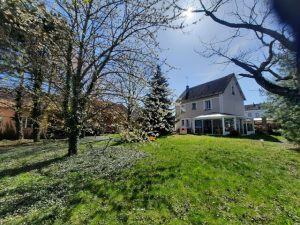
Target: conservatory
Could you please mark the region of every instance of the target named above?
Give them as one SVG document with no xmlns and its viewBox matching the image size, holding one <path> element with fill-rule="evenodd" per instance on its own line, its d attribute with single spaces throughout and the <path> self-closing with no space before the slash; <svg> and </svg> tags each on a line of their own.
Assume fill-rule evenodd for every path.
<svg viewBox="0 0 300 225">
<path fill-rule="evenodd" d="M 233 132 L 236 132 L 241 135 L 249 135 L 255 133 L 254 124 L 254 120 L 251 118 L 243 116 L 239 116 L 227 114 L 211 114 L 209 115 L 204 115 L 198 116 L 192 119 L 191 120 L 191 125 L 192 133 L 198 134 L 211 135 L 228 135 Z"/>
</svg>

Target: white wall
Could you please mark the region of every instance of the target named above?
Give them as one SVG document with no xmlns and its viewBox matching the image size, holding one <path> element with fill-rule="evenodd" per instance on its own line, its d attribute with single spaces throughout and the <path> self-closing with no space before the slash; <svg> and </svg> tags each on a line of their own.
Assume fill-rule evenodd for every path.
<svg viewBox="0 0 300 225">
<path fill-rule="evenodd" d="M 237 115 L 244 116 L 245 112 L 244 105 L 244 100 L 236 83 L 236 80 L 234 79 L 233 78 L 225 90 L 223 94 L 223 112 L 220 113 L 224 113 Z M 235 95 L 232 95 L 232 85 L 234 88 Z"/>
<path fill-rule="evenodd" d="M 265 114 L 267 110 L 248 110 L 246 111 L 245 112 L 245 116 L 253 118 L 260 118 L 264 117 L 264 113 Z M 258 112 L 259 116 L 256 115 Z M 248 114 L 251 113 L 251 115 Z"/>
</svg>

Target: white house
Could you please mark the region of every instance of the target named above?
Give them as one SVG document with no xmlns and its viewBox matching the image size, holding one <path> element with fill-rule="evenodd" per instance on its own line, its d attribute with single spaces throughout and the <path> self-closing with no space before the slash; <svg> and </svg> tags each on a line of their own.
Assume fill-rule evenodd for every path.
<svg viewBox="0 0 300 225">
<path fill-rule="evenodd" d="M 216 135 L 228 135 L 230 132 L 235 131 L 242 135 L 246 135 L 254 133 L 254 124 L 253 119 L 246 116 L 245 115 L 244 103 L 245 97 L 234 74 L 229 75 L 197 86 L 191 87 L 187 86 L 185 91 L 181 94 L 176 103 L 176 121 L 175 129 L 181 133 L 188 133 Z"/>
<path fill-rule="evenodd" d="M 252 118 L 256 121 L 261 121 L 263 117 L 265 117 L 267 110 L 264 106 L 264 105 L 260 103 L 258 104 L 252 103 L 254 104 L 246 105 L 245 106 L 245 116 Z"/>
</svg>

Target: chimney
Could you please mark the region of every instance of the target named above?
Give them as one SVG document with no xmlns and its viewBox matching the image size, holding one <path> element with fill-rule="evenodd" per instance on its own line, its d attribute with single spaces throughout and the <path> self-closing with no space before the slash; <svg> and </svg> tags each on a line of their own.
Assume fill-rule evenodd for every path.
<svg viewBox="0 0 300 225">
<path fill-rule="evenodd" d="M 185 94 L 185 99 L 188 99 L 189 95 L 189 86 L 187 84 Z"/>
</svg>

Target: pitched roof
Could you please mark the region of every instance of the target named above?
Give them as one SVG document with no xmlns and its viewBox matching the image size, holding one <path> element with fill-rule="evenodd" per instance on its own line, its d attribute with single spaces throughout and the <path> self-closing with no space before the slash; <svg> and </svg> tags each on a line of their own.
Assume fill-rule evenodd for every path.
<svg viewBox="0 0 300 225">
<path fill-rule="evenodd" d="M 266 109 L 263 103 L 257 103 L 259 104 L 252 103 L 254 104 L 246 105 L 245 104 L 245 109 L 246 111 L 251 110 L 265 110 Z"/>
<path fill-rule="evenodd" d="M 226 76 L 209 82 L 202 84 L 190 88 L 186 87 L 188 88 L 180 95 L 178 100 L 187 100 L 203 98 L 208 97 L 215 95 L 224 93 L 224 92 L 226 88 L 230 82 L 235 76 L 234 74 L 230 74 Z"/>
</svg>

